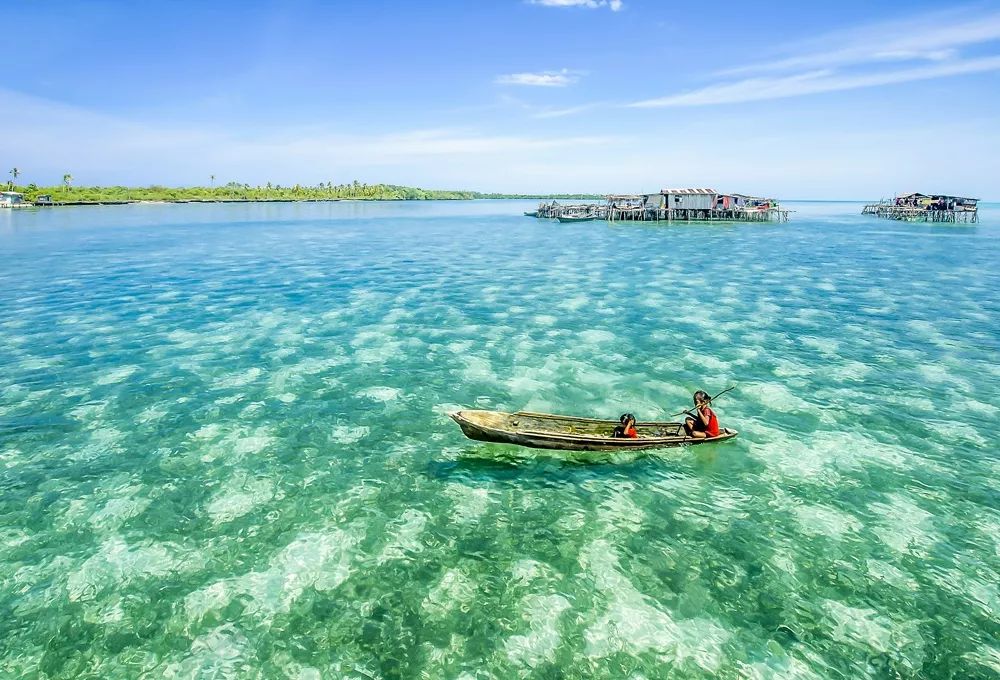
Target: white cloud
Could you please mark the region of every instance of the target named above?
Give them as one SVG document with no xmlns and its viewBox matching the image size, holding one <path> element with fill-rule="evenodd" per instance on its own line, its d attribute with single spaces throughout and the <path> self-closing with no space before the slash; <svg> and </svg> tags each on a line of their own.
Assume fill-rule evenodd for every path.
<svg viewBox="0 0 1000 680">
<path fill-rule="evenodd" d="M 622 0 L 529 0 L 530 4 L 534 4 L 552 7 L 584 7 L 592 9 L 607 7 L 614 12 L 620 11 L 624 6 Z"/>
<path fill-rule="evenodd" d="M 739 66 L 718 72 L 717 76 L 728 77 L 745 76 L 741 79 L 717 81 L 693 90 L 635 102 L 628 106 L 645 108 L 713 105 L 784 98 L 880 86 L 1000 70 L 1000 56 L 981 48 L 975 56 L 963 56 L 961 50 L 970 46 L 985 47 L 1000 40 L 1000 13 L 963 8 L 928 13 L 890 22 L 866 25 L 818 36 L 791 46 L 796 54 L 768 61 Z"/>
<path fill-rule="evenodd" d="M 929 50 L 925 51 L 896 49 L 897 50 L 890 50 L 880 51 L 873 54 L 873 58 L 879 60 L 912 61 L 944 61 L 958 56 L 958 51 L 954 49 Z"/>
<path fill-rule="evenodd" d="M 1000 12 L 984 13 L 978 10 L 959 9 L 922 14 L 918 16 L 862 26 L 818 36 L 791 46 L 798 54 L 765 62 L 747 64 L 722 71 L 719 75 L 728 75 L 822 68 L 901 61 L 939 61 L 956 57 L 958 48 L 1000 40 Z"/>
<path fill-rule="evenodd" d="M 559 71 L 552 71 L 517 73 L 498 76 L 495 81 L 497 84 L 508 85 L 518 85 L 542 87 L 564 87 L 580 80 L 578 74 L 567 69 L 563 69 Z"/>
<path fill-rule="evenodd" d="M 600 103 L 592 103 L 576 106 L 556 109 L 552 108 L 545 108 L 537 110 L 531 117 L 541 119 L 566 117 L 574 115 L 599 108 L 603 105 Z"/>
<path fill-rule="evenodd" d="M 733 82 L 714 84 L 689 92 L 631 103 L 630 107 L 653 108 L 713 105 L 784 98 L 821 93 L 855 89 L 967 74 L 1000 70 L 1000 55 L 978 59 L 953 61 L 937 65 L 899 70 L 856 74 L 842 74 L 830 69 L 806 72 L 787 76 L 750 78 Z"/>
<path fill-rule="evenodd" d="M 6 124 L 19 134 L 0 136 L 0 157 L 24 170 L 23 181 L 57 185 L 65 172 L 71 172 L 79 184 L 206 184 L 214 173 L 217 185 L 233 180 L 253 184 L 359 180 L 429 187 L 521 192 L 626 192 L 657 189 L 667 184 L 716 186 L 782 198 L 806 197 L 877 198 L 883 193 L 912 186 L 943 186 L 988 198 L 996 196 L 995 177 L 1000 176 L 1000 131 L 987 110 L 978 111 L 973 122 L 951 119 L 930 123 L 897 121 L 875 126 L 824 125 L 821 135 L 810 125 L 789 131 L 786 119 L 764 111 L 717 112 L 704 116 L 671 116 L 668 130 L 633 128 L 624 133 L 510 132 L 485 131 L 478 127 L 456 127 L 362 134 L 329 126 L 287 128 L 283 123 L 270 128 L 222 127 L 128 119 L 0 90 L 0 107 Z M 926 164 L 926 146 L 913 139 L 976 139 L 965 155 L 953 162 Z M 651 153 L 639 136 L 649 139 L 659 134 L 670 139 L 670 154 Z M 728 162 L 719 164 L 717 151 L 724 148 Z M 742 133 L 720 136 L 720 127 Z M 759 149 L 769 149 L 763 161 Z"/>
<path fill-rule="evenodd" d="M 476 174 L 484 168 L 503 168 L 523 157 L 556 158 L 623 144 L 622 137 L 594 135 L 539 135 L 484 132 L 472 126 L 363 134 L 321 126 L 264 129 L 220 128 L 127 119 L 0 89 L 0 105 L 6 123 L 19 134 L 0 136 L 0 156 L 24 170 L 24 182 L 57 183 L 64 172 L 72 172 L 79 184 L 120 183 L 139 185 L 157 183 L 176 185 L 203 182 L 213 173 L 223 182 L 231 179 L 250 182 L 303 182 L 365 178 L 376 181 L 416 184 L 433 188 L 443 186 L 492 188 L 505 174 L 487 178 Z"/>
<path fill-rule="evenodd" d="M 419 130 L 402 133 L 367 136 L 339 135 L 298 135 L 293 138 L 250 144 L 248 149 L 256 153 L 290 153 L 297 157 L 328 158 L 332 155 L 362 158 L 368 163 L 386 164 L 405 160 L 463 155 L 513 154 L 578 146 L 590 146 L 611 143 L 613 138 L 598 136 L 547 137 L 534 137 L 515 135 L 481 135 L 469 130 Z"/>
</svg>

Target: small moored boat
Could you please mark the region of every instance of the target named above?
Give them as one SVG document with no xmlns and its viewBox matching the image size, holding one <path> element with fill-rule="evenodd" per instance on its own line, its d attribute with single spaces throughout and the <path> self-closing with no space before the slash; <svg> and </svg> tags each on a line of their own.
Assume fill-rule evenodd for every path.
<svg viewBox="0 0 1000 680">
<path fill-rule="evenodd" d="M 599 218 L 595 215 L 580 215 L 576 216 L 570 215 L 562 215 L 557 218 L 561 223 L 571 223 L 593 221 Z"/>
<path fill-rule="evenodd" d="M 538 212 L 540 212 L 536 210 L 534 211 L 527 211 L 523 212 L 524 216 L 533 217 L 538 217 Z"/>
<path fill-rule="evenodd" d="M 612 433 L 619 421 L 594 419 L 527 412 L 508 413 L 498 411 L 462 410 L 449 414 L 468 438 L 480 441 L 510 444 L 534 448 L 579 451 L 605 451 L 649 449 L 692 445 L 730 440 L 738 435 L 736 431 L 725 429 L 716 438 L 692 438 L 685 435 L 683 424 L 675 422 L 636 422 L 637 438 L 613 438 Z"/>
</svg>

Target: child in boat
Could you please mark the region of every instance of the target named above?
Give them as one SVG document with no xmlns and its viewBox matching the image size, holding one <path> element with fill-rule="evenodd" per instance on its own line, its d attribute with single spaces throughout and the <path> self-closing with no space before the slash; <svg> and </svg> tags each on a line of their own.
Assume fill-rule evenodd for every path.
<svg viewBox="0 0 1000 680">
<path fill-rule="evenodd" d="M 706 392 L 699 390 L 693 396 L 696 412 L 686 419 L 684 426 L 687 436 L 694 438 L 707 438 L 720 436 L 720 429 L 718 419 L 715 413 L 710 407 L 711 398 Z"/>
<path fill-rule="evenodd" d="M 638 434 L 635 428 L 635 418 L 631 413 L 621 414 L 620 419 L 621 424 L 614 429 L 613 433 L 613 437 L 618 438 L 637 438 Z"/>
</svg>

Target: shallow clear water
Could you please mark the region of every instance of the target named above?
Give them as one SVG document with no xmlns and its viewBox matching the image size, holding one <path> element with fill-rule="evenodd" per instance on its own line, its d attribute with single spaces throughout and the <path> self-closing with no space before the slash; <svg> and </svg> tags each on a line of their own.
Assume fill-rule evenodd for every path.
<svg viewBox="0 0 1000 680">
<path fill-rule="evenodd" d="M 976 226 L 931 226 L 864 219 L 857 204 L 799 203 L 789 225 L 560 224 L 520 217 L 528 202 L 460 203 L 128 206 L 0 213 L 0 677 L 80 677 L 635 678 L 998 677 L 1000 673 L 1000 455 L 1000 214 L 988 205 Z M 458 406 L 661 419 L 689 405 L 694 389 L 718 390 L 739 384 L 716 404 L 723 423 L 742 432 L 732 443 L 604 459 L 596 464 L 467 440 L 445 414 Z"/>
</svg>

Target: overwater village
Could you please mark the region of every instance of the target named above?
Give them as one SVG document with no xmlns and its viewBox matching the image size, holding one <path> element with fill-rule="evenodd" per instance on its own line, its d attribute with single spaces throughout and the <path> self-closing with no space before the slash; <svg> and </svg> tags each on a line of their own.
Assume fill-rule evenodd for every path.
<svg viewBox="0 0 1000 680">
<path fill-rule="evenodd" d="M 979 199 L 945 195 L 931 195 L 914 192 L 900 195 L 894 199 L 867 204 L 862 213 L 882 218 L 903 221 L 970 223 L 978 223 L 978 203 Z"/>
<path fill-rule="evenodd" d="M 754 222 L 788 221 L 789 210 L 782 208 L 776 199 L 750 196 L 736 193 L 729 194 L 706 188 L 689 188 L 685 189 L 665 189 L 657 193 L 626 195 L 609 195 L 604 203 L 586 203 L 566 205 L 554 201 L 540 204 L 537 211 L 525 213 L 534 217 L 559 219 L 562 223 L 593 220 L 630 221 L 729 221 Z"/>
</svg>

